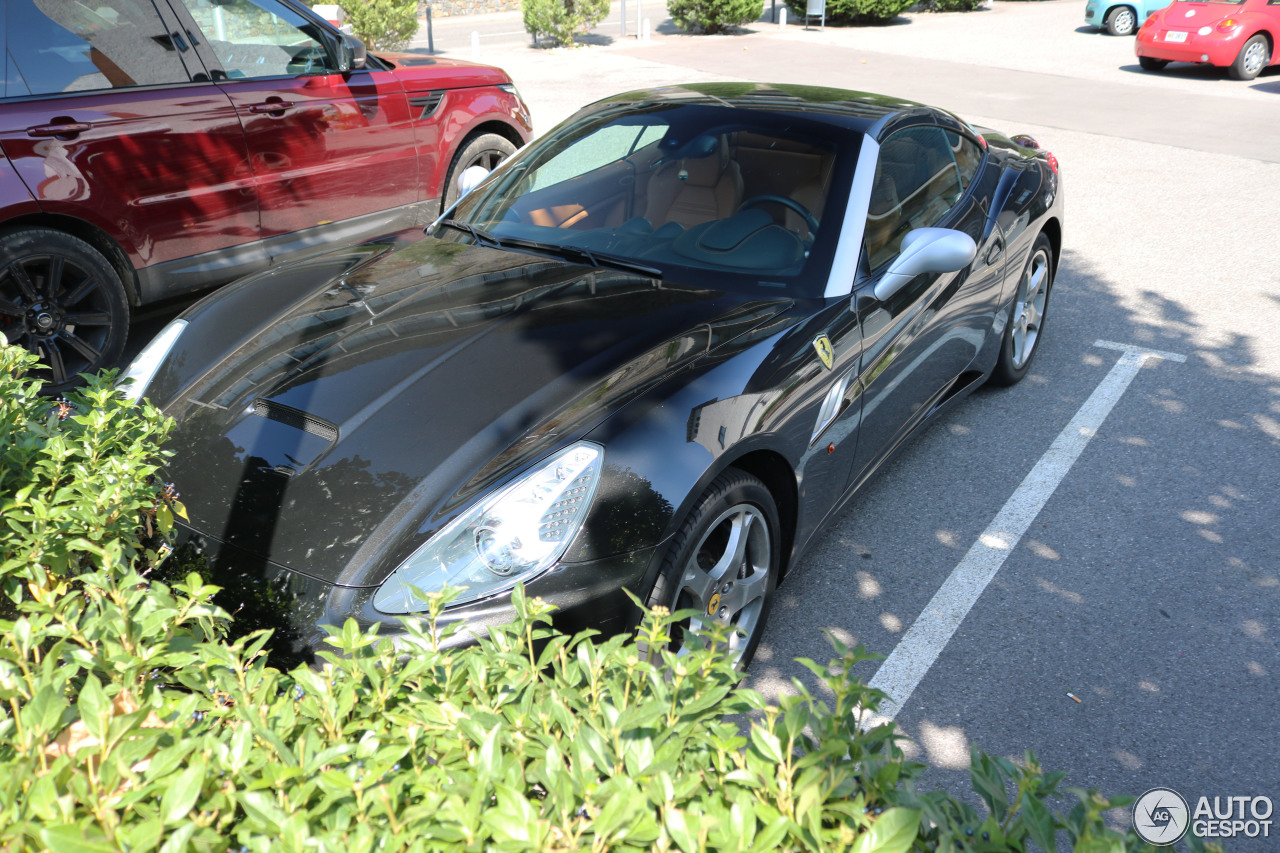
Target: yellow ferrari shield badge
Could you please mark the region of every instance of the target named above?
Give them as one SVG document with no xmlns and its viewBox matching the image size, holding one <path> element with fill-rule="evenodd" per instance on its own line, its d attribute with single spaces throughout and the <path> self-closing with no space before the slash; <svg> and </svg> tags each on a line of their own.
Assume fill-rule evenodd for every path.
<svg viewBox="0 0 1280 853">
<path fill-rule="evenodd" d="M 833 365 L 834 355 L 833 347 L 828 337 L 824 334 L 819 336 L 813 341 L 813 345 L 820 360 L 827 369 L 831 369 Z"/>
</svg>

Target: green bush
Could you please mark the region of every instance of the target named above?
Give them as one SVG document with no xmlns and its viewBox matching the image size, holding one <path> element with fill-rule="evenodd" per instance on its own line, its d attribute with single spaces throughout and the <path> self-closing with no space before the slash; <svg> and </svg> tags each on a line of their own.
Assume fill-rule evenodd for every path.
<svg viewBox="0 0 1280 853">
<path fill-rule="evenodd" d="M 763 10 L 763 0 L 669 0 L 668 9 L 675 24 L 685 31 L 715 34 L 758 20 Z"/>
<path fill-rule="evenodd" d="M 470 647 L 446 653 L 435 619 L 448 598 L 433 597 L 431 619 L 405 623 L 414 642 L 398 648 L 349 624 L 333 634 L 322 667 L 278 671 L 263 651 L 263 632 L 229 643 L 223 637 L 229 616 L 211 603 L 215 590 L 195 576 L 169 586 L 149 575 L 157 555 L 146 547 L 152 524 L 164 527 L 175 505 L 153 481 L 168 423 L 153 409 L 126 406 L 105 379 L 94 379 L 62 409 L 19 376 L 31 359 L 6 346 L 0 353 L 4 590 L 18 611 L 0 619 L 0 827 L 0 850 L 69 853 L 108 851 L 477 851 L 658 850 L 952 851 L 983 836 L 983 851 L 1053 850 L 1054 833 L 1080 851 L 1132 851 L 1144 846 L 1105 827 L 1101 812 L 1128 803 L 1085 792 L 1066 818 L 1047 809 L 1062 777 L 1043 774 L 1030 755 L 1023 765 L 975 754 L 971 776 L 988 815 L 944 793 L 916 794 L 920 765 L 905 762 L 888 726 L 862 732 L 857 723 L 881 698 L 850 674 L 868 655 L 835 643 L 837 658 L 825 668 L 803 661 L 825 685 L 824 699 L 803 689 L 774 706 L 738 686 L 740 676 L 712 643 L 677 657 L 664 650 L 673 615 L 649 613 L 636 642 L 563 636 L 546 627 L 548 606 L 513 592 L 519 619 Z"/>
<path fill-rule="evenodd" d="M 363 41 L 368 50 L 399 50 L 405 47 L 415 35 L 418 29 L 417 0 L 344 0 L 339 4 L 346 13 L 346 23 L 350 24 L 355 35 Z"/>
<path fill-rule="evenodd" d="M 928 0 L 927 5 L 930 10 L 938 12 L 961 12 L 974 11 L 983 5 L 986 0 Z"/>
<path fill-rule="evenodd" d="M 576 45 L 575 36 L 588 31 L 606 18 L 610 7 L 609 0 L 522 0 L 521 5 L 525 29 L 536 41 L 554 46 L 572 47 Z"/>
<path fill-rule="evenodd" d="M 826 25 L 866 25 L 886 23 L 904 12 L 915 4 L 919 0 L 826 0 Z M 807 5 L 801 0 L 787 0 L 789 14 L 803 20 Z"/>
</svg>

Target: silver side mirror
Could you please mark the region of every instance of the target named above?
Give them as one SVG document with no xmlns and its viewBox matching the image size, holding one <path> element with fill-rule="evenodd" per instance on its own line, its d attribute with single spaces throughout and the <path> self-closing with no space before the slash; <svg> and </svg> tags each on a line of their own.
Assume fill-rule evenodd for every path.
<svg viewBox="0 0 1280 853">
<path fill-rule="evenodd" d="M 483 167 L 478 165 L 473 165 L 464 170 L 460 175 L 458 179 L 459 199 L 465 197 L 489 175 L 489 171 Z"/>
<path fill-rule="evenodd" d="M 874 294 L 881 302 L 886 301 L 917 276 L 922 274 L 956 272 L 966 267 L 974 260 L 977 250 L 976 242 L 968 235 L 957 230 L 938 228 L 919 228 L 909 232 L 903 237 L 899 254 L 874 287 Z"/>
</svg>

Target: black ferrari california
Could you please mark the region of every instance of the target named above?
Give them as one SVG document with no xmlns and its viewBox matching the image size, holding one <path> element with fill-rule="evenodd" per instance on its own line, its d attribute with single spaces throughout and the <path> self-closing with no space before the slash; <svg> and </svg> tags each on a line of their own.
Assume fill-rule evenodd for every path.
<svg viewBox="0 0 1280 853">
<path fill-rule="evenodd" d="M 198 303 L 162 332 L 130 368 L 131 387 L 177 419 L 170 472 L 191 516 L 180 526 L 177 562 L 222 586 L 240 627 L 276 627 L 279 646 L 305 658 L 323 646 L 324 627 L 351 618 L 405 641 L 404 618 L 425 611 L 424 593 L 461 586 L 443 618 L 466 625 L 459 638 L 512 618 L 510 592 L 517 583 L 554 605 L 562 628 L 628 631 L 638 612 L 624 589 L 653 605 L 696 611 L 691 627 L 715 621 L 735 626 L 731 650 L 745 666 L 759 641 L 776 586 L 859 487 L 920 426 L 982 383 L 1013 384 L 1026 374 L 1039 344 L 1062 240 L 1063 206 L 1057 160 L 1033 140 L 976 128 L 944 110 L 882 96 L 806 86 L 712 84 L 629 92 L 586 107 L 490 173 L 467 174 L 468 194 L 414 243 L 387 241 L 334 250 L 242 281 Z"/>
</svg>

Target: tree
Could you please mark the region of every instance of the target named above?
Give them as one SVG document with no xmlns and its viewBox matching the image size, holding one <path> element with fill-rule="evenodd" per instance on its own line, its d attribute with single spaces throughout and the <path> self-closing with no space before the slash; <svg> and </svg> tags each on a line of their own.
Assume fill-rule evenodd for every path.
<svg viewBox="0 0 1280 853">
<path fill-rule="evenodd" d="M 609 0 L 522 0 L 523 21 L 526 29 L 536 40 L 547 39 L 555 46 L 575 46 L 574 38 L 578 33 L 586 31 L 598 24 L 607 16 L 610 7 Z"/>
<path fill-rule="evenodd" d="M 758 20 L 763 10 L 763 0 L 669 0 L 668 9 L 676 25 L 688 31 L 715 34 Z"/>
<path fill-rule="evenodd" d="M 418 30 L 417 9 L 417 0 L 345 0 L 341 5 L 356 36 L 361 39 L 369 50 L 398 50 L 406 46 Z"/>
</svg>

